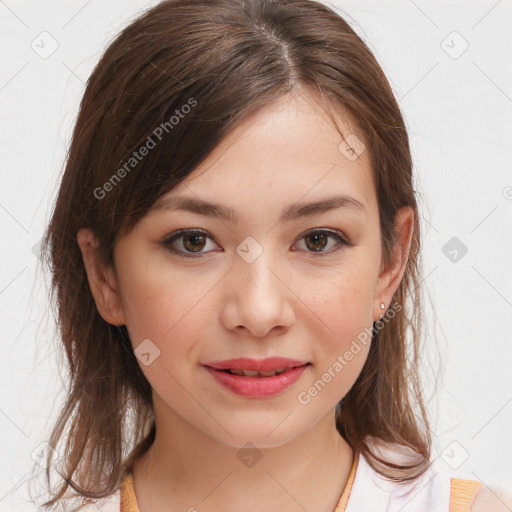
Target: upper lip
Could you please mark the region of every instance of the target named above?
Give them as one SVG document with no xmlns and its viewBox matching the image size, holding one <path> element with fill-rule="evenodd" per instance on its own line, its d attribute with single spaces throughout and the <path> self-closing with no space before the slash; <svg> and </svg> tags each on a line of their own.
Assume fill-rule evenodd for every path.
<svg viewBox="0 0 512 512">
<path fill-rule="evenodd" d="M 292 359 L 280 357 L 272 357 L 261 360 L 257 360 L 248 358 L 240 358 L 218 361 L 211 361 L 202 364 L 215 369 L 223 370 L 232 369 L 256 371 L 271 371 L 285 368 L 288 369 L 301 366 L 308 364 L 308 362 Z"/>
</svg>

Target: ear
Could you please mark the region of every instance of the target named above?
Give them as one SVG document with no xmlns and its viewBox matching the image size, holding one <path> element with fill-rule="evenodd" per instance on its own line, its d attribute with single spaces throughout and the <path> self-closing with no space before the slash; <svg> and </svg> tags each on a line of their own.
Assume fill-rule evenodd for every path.
<svg viewBox="0 0 512 512">
<path fill-rule="evenodd" d="M 78 231 L 77 236 L 77 241 L 80 248 L 90 288 L 97 307 L 100 314 L 108 323 L 115 325 L 125 325 L 125 318 L 121 300 L 118 290 L 116 277 L 113 267 L 105 265 L 98 250 L 99 242 L 90 228 L 83 228 Z"/>
<path fill-rule="evenodd" d="M 395 218 L 395 231 L 397 235 L 397 240 L 392 250 L 389 264 L 386 267 L 382 264 L 376 288 L 374 303 L 373 321 L 379 320 L 388 308 L 391 302 L 392 297 L 398 288 L 402 279 L 407 263 L 414 230 L 414 209 L 409 206 L 405 206 L 398 209 Z M 381 309 L 381 303 L 385 303 L 385 308 Z"/>
</svg>

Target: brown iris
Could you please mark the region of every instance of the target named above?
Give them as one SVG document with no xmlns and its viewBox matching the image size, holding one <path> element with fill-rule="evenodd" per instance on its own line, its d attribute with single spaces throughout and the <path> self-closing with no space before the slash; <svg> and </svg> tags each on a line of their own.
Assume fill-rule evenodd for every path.
<svg viewBox="0 0 512 512">
<path fill-rule="evenodd" d="M 325 234 L 319 233 L 315 233 L 317 234 L 311 234 L 306 237 L 306 244 L 308 248 L 313 250 L 316 251 L 322 250 L 325 247 L 328 236 Z M 308 240 L 312 240 L 316 241 L 312 244 L 307 243 Z"/>
<path fill-rule="evenodd" d="M 183 244 L 186 249 L 191 252 L 197 252 L 201 251 L 204 247 L 206 242 L 206 236 L 199 234 L 193 234 L 189 235 L 183 235 Z"/>
</svg>

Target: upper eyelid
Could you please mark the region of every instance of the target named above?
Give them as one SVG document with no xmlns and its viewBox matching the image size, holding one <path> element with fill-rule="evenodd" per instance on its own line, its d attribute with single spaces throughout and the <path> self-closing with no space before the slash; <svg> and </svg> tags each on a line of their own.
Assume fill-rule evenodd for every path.
<svg viewBox="0 0 512 512">
<path fill-rule="evenodd" d="M 189 233 L 197 233 L 202 234 L 214 240 L 216 238 L 206 230 L 199 228 L 183 228 L 168 234 L 162 237 L 161 241 L 165 241 L 182 236 Z M 348 241 L 346 236 L 339 230 L 332 228 L 321 228 L 312 228 L 300 234 L 297 238 L 300 238 L 312 233 L 321 232 L 336 234 Z"/>
</svg>

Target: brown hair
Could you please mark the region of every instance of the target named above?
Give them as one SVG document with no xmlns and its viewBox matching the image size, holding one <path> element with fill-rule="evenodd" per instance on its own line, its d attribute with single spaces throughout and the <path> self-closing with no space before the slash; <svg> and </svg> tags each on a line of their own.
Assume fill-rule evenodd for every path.
<svg viewBox="0 0 512 512">
<path fill-rule="evenodd" d="M 365 455 L 377 471 L 403 482 L 424 472 L 430 463 L 431 437 L 419 384 L 418 367 L 422 323 L 420 293 L 420 230 L 408 137 L 401 113 L 384 73 L 365 43 L 336 12 L 320 2 L 307 0 L 189 0 L 166 0 L 145 12 L 122 31 L 108 47 L 88 81 L 78 115 L 57 200 L 42 246 L 52 273 L 52 299 L 69 368 L 70 390 L 48 443 L 66 455 L 60 461 L 60 485 L 44 505 L 48 509 L 64 497 L 70 486 L 78 496 L 96 499 L 114 492 L 135 460 L 148 449 L 154 439 L 156 425 L 144 432 L 152 413 L 151 387 L 137 363 L 125 326 L 119 328 L 106 322 L 100 315 L 93 300 L 76 237 L 79 228 L 92 227 L 99 240 L 104 261 L 113 266 L 113 248 L 117 238 L 128 232 L 158 199 L 186 178 L 241 121 L 283 96 L 301 88 L 318 98 L 336 126 L 332 112 L 347 111 L 365 137 L 378 196 L 383 260 L 387 264 L 396 239 L 394 220 L 398 207 L 409 205 L 415 210 L 415 228 L 406 269 L 390 308 L 396 303 L 403 306 L 382 329 L 375 329 L 369 354 L 361 374 L 336 411 L 336 427 L 354 451 Z M 371 437 L 409 447 L 420 457 L 410 465 L 391 463 L 371 451 Z M 151 140 L 154 145 L 144 158 L 133 160 L 133 152 Z M 50 489 L 51 472 L 45 474 Z"/>
</svg>

